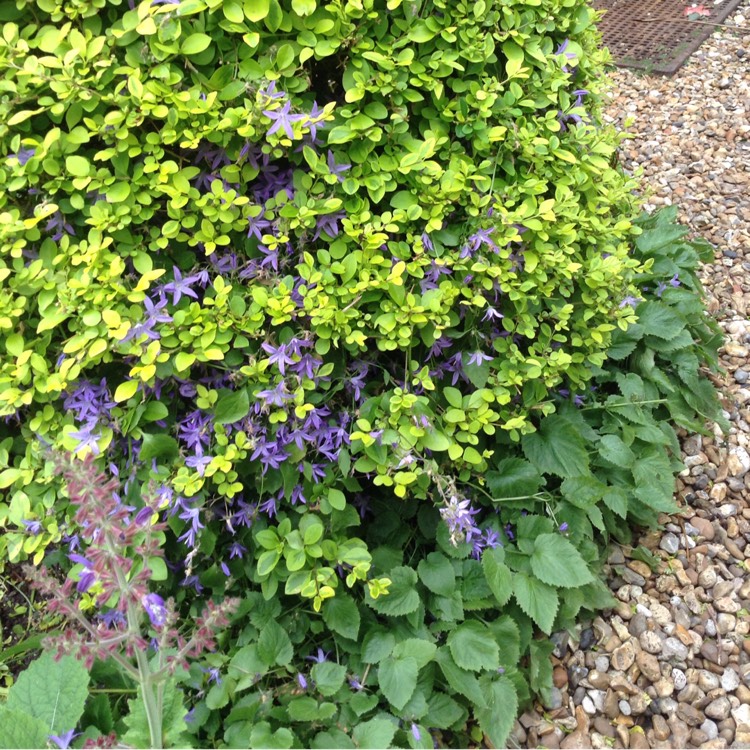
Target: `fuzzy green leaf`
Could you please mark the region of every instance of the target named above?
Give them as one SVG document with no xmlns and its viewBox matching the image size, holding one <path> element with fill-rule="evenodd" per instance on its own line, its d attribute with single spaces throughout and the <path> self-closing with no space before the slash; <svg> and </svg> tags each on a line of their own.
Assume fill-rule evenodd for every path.
<svg viewBox="0 0 750 750">
<path fill-rule="evenodd" d="M 49 734 L 60 734 L 74 728 L 83 713 L 88 691 L 89 675 L 83 664 L 71 656 L 64 656 L 57 662 L 49 652 L 44 652 L 40 657 L 29 665 L 19 676 L 9 690 L 5 706 L 8 710 L 26 713 L 41 720 L 47 728 Z"/>
<path fill-rule="evenodd" d="M 249 397 L 245 388 L 237 391 L 220 390 L 214 410 L 214 421 L 218 424 L 231 424 L 239 421 L 246 417 L 250 409 Z"/>
<path fill-rule="evenodd" d="M 598 446 L 600 455 L 606 460 L 619 467 L 627 469 L 631 468 L 635 460 L 635 455 L 631 449 L 623 441 L 618 435 L 611 434 L 602 436 Z"/>
<path fill-rule="evenodd" d="M 534 549 L 530 559 L 532 571 L 537 578 L 544 583 L 563 588 L 573 588 L 586 584 L 593 580 L 593 576 L 582 556 L 571 542 L 561 535 L 555 533 L 539 535 L 534 542 Z"/>
<path fill-rule="evenodd" d="M 425 559 L 421 560 L 418 566 L 419 577 L 425 586 L 434 593 L 445 596 L 451 596 L 455 590 L 456 582 L 454 569 L 452 564 L 448 558 L 438 552 L 431 552 Z"/>
<path fill-rule="evenodd" d="M 346 638 L 354 640 L 358 637 L 360 622 L 360 614 L 356 604 L 352 598 L 344 593 L 337 593 L 335 597 L 326 600 L 322 608 L 323 619 L 327 627 Z"/>
<path fill-rule="evenodd" d="M 475 620 L 467 620 L 450 633 L 447 643 L 454 661 L 460 668 L 472 671 L 497 669 L 499 665 L 499 649 L 491 633 L 486 626 Z"/>
<path fill-rule="evenodd" d="M 396 710 L 401 710 L 412 696 L 416 687 L 419 668 L 415 659 L 408 656 L 397 658 L 390 656 L 380 662 L 378 669 L 378 681 L 382 693 Z"/>
<path fill-rule="evenodd" d="M 496 470 L 488 472 L 486 476 L 487 484 L 494 499 L 499 500 L 505 498 L 532 495 L 538 491 L 542 483 L 542 479 L 536 468 L 529 462 L 521 458 L 510 457 L 502 460 L 496 465 Z"/>
<path fill-rule="evenodd" d="M 0 707 L 0 750 L 16 750 L 20 748 L 46 748 L 48 744 L 48 725 L 43 720 L 23 712 Z"/>
<path fill-rule="evenodd" d="M 499 605 L 502 606 L 509 600 L 512 594 L 512 575 L 510 570 L 504 563 L 504 551 L 502 547 L 493 548 L 489 548 L 484 551 L 482 555 L 482 565 L 485 575 L 488 584 Z"/>
<path fill-rule="evenodd" d="M 572 477 L 588 473 L 589 460 L 584 441 L 569 421 L 557 415 L 552 415 L 541 422 L 538 432 L 526 435 L 522 439 L 522 447 L 525 455 L 540 472 L 563 477 Z"/>
<path fill-rule="evenodd" d="M 376 750 L 390 748 L 397 727 L 394 722 L 387 719 L 378 717 L 357 725 L 352 732 L 352 737 L 357 747 L 363 750 Z M 327 745 L 331 747 L 334 745 Z"/>
<path fill-rule="evenodd" d="M 388 589 L 387 595 L 382 595 L 373 600 L 367 593 L 367 603 L 376 611 L 382 614 L 393 616 L 405 615 L 415 611 L 419 606 L 420 598 L 415 586 L 417 582 L 417 573 L 411 568 L 402 566 L 391 569 L 387 576 L 392 582 Z"/>
<path fill-rule="evenodd" d="M 288 634 L 284 628 L 275 621 L 269 621 L 261 631 L 258 638 L 257 649 L 258 656 L 264 661 L 269 664 L 273 664 L 284 665 L 290 662 L 294 654 L 293 648 Z"/>
<path fill-rule="evenodd" d="M 332 662 L 325 661 L 320 663 L 315 664 L 311 670 L 311 677 L 315 682 L 316 688 L 323 696 L 332 696 L 343 686 L 346 675 L 346 667 Z"/>
<path fill-rule="evenodd" d="M 499 748 L 505 747 L 507 738 L 514 723 L 518 709 L 518 699 L 516 691 L 508 677 L 501 676 L 493 680 L 487 692 L 486 706 L 476 709 L 475 715 L 482 729 L 490 740 L 492 747 Z"/>
<path fill-rule="evenodd" d="M 183 702 L 183 692 L 177 689 L 175 679 L 171 678 L 163 684 L 162 693 L 162 740 L 164 747 L 187 747 L 188 743 L 186 732 L 187 726 L 185 719 L 187 712 Z M 127 732 L 120 737 L 121 741 L 133 747 L 151 747 L 151 743 L 148 720 L 142 694 L 139 689 L 137 698 L 128 700 L 129 711 L 123 720 L 128 727 Z"/>
<path fill-rule="evenodd" d="M 514 573 L 513 589 L 516 600 L 521 608 L 539 627 L 545 633 L 551 633 L 559 602 L 556 590 L 552 587 L 530 576 L 520 573 Z"/>
</svg>

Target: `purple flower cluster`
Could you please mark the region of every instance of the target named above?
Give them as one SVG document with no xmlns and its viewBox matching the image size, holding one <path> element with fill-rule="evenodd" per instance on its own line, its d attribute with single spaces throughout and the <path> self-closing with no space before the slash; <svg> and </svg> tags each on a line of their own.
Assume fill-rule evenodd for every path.
<svg viewBox="0 0 750 750">
<path fill-rule="evenodd" d="M 160 333 L 153 328 L 158 323 L 168 323 L 172 322 L 172 317 L 167 313 L 163 311 L 167 304 L 167 298 L 162 294 L 159 300 L 155 302 L 147 296 L 143 301 L 146 315 L 143 321 L 132 326 L 126 335 L 121 339 L 122 343 L 132 340 L 137 340 L 145 335 L 148 340 L 156 340 L 160 339 Z"/>
<path fill-rule="evenodd" d="M 469 499 L 461 499 L 456 495 L 452 495 L 439 511 L 442 518 L 448 528 L 452 544 L 456 545 L 462 542 L 471 542 L 476 538 L 483 534 L 476 524 L 474 518 L 480 511 L 472 507 Z"/>
<path fill-rule="evenodd" d="M 81 425 L 79 429 L 69 435 L 78 441 L 75 451 L 88 447 L 94 455 L 99 455 L 98 441 L 102 434 L 96 431 L 103 426 L 112 424 L 110 410 L 116 406 L 116 402 L 112 401 L 104 377 L 98 386 L 87 380 L 79 381 L 73 390 L 68 393 L 63 402 L 63 407 L 67 410 L 73 412 L 75 421 Z"/>
</svg>

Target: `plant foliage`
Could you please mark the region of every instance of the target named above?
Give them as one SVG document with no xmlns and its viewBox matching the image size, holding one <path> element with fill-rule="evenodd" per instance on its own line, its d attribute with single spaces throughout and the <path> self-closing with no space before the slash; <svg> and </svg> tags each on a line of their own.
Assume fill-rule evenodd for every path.
<svg viewBox="0 0 750 750">
<path fill-rule="evenodd" d="M 546 635 L 611 600 L 596 575 L 601 543 L 670 509 L 678 448 L 671 422 L 693 430 L 718 414 L 714 392 L 698 371 L 716 362 L 717 331 L 706 319 L 695 270 L 707 248 L 685 238 L 670 214 L 636 220 L 635 182 L 613 164 L 620 137 L 599 117 L 606 52 L 599 49 L 594 12 L 582 0 L 517 3 L 504 0 L 148 0 L 17 0 L 0 4 L 0 332 L 0 486 L 8 493 L 0 505 L 0 560 L 42 559 L 49 544 L 77 544 L 76 529 L 60 479 L 41 448 L 47 444 L 96 459 L 122 482 L 119 498 L 137 513 L 152 496 L 169 528 L 164 546 L 169 567 L 149 560 L 152 576 L 191 618 L 205 598 L 243 597 L 230 634 L 183 685 L 189 696 L 188 727 L 198 746 L 423 747 L 488 739 L 502 747 L 517 709 L 551 684 Z M 170 686 L 174 736 L 184 743 L 182 697 Z M 116 726 L 134 740 L 144 736 L 136 699 L 129 720 Z"/>
</svg>

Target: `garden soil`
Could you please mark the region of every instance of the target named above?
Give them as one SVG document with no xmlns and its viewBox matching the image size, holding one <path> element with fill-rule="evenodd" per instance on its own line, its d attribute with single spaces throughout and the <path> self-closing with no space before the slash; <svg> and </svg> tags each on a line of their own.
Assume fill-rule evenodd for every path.
<svg viewBox="0 0 750 750">
<path fill-rule="evenodd" d="M 702 270 L 709 308 L 727 336 L 720 358 L 725 373 L 714 379 L 722 391 L 724 412 L 731 426 L 728 435 L 715 426 L 710 436 L 683 435 L 682 444 L 686 467 L 677 481 L 678 516 L 663 519 L 663 531 L 645 533 L 630 547 L 613 548 L 605 572 L 618 605 L 574 634 L 556 634 L 554 689 L 549 704 L 524 713 L 516 724 L 509 746 L 563 748 L 750 748 L 750 76 L 750 2 L 746 0 L 672 78 L 644 75 L 625 69 L 616 70 L 607 119 L 635 136 L 622 146 L 620 159 L 627 171 L 643 173 L 648 209 L 678 204 L 680 220 L 715 246 L 716 262 Z"/>
</svg>

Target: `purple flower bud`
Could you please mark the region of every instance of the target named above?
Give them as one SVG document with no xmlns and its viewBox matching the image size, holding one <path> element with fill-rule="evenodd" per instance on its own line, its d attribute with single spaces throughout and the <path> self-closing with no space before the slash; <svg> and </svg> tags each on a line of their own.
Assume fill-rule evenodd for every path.
<svg viewBox="0 0 750 750">
<path fill-rule="evenodd" d="M 567 522 L 563 522 L 559 527 L 559 531 L 564 533 L 565 532 L 568 530 L 568 524 Z"/>
<path fill-rule="evenodd" d="M 306 690 L 308 687 L 308 682 L 306 678 L 302 673 L 298 673 L 296 678 L 299 686 L 302 690 Z"/>
<path fill-rule="evenodd" d="M 413 737 L 415 741 L 421 741 L 421 734 L 418 726 L 416 723 L 412 722 L 410 730 Z"/>
<path fill-rule="evenodd" d="M 159 595 L 151 593 L 143 596 L 141 602 L 148 615 L 152 625 L 157 628 L 161 628 L 165 624 L 167 617 L 167 611 L 164 605 L 164 600 Z"/>
<path fill-rule="evenodd" d="M 139 510 L 135 517 L 134 521 L 136 525 L 145 525 L 149 523 L 154 513 L 154 511 L 150 506 L 146 506 Z"/>
</svg>

